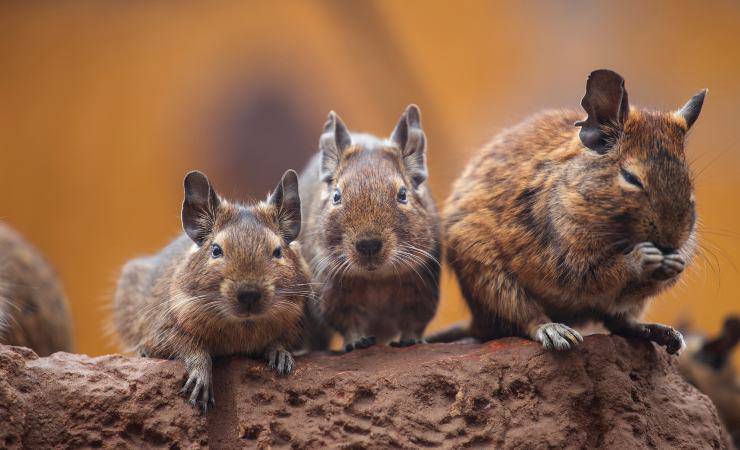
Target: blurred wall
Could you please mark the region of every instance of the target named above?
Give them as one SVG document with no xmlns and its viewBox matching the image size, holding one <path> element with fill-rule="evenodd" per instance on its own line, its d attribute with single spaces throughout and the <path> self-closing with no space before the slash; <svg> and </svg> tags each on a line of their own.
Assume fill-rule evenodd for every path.
<svg viewBox="0 0 740 450">
<path fill-rule="evenodd" d="M 114 339 L 105 334 L 109 303 L 119 269 L 128 258 L 158 250 L 178 232 L 183 174 L 194 167 L 205 171 L 228 197 L 263 197 L 287 167 L 300 169 L 314 149 L 328 110 L 337 110 L 351 128 L 387 135 L 407 103 L 419 103 L 429 142 L 430 184 L 440 204 L 471 154 L 493 134 L 543 108 L 578 107 L 589 71 L 606 66 L 624 74 L 632 103 L 663 109 L 675 109 L 701 88 L 711 89 L 687 151 L 696 171 L 703 252 L 680 285 L 654 302 L 647 318 L 672 324 L 686 318 L 707 332 L 716 331 L 724 314 L 740 311 L 740 244 L 738 200 L 740 193 L 740 2 L 567 2 L 293 1 L 271 2 L 2 2 L 0 10 L 0 218 L 18 229 L 46 253 L 61 274 L 73 307 L 78 351 L 94 355 L 118 350 Z M 432 328 L 466 317 L 453 277 L 445 275 L 441 308 Z"/>
</svg>

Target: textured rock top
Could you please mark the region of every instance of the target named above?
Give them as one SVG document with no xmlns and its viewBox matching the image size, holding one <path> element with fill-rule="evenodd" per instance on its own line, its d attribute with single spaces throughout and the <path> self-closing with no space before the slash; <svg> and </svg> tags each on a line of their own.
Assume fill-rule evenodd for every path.
<svg viewBox="0 0 740 450">
<path fill-rule="evenodd" d="M 244 358 L 217 360 L 215 367 L 216 407 L 203 417 L 178 394 L 186 373 L 179 362 L 116 355 L 94 358 L 60 352 L 44 359 L 23 348 L 0 346 L 0 447 L 131 447 L 154 446 L 188 448 L 278 447 L 311 448 L 528 447 L 654 447 L 721 448 L 729 446 L 712 403 L 679 376 L 674 359 L 652 344 L 609 336 L 589 336 L 577 350 L 562 355 L 546 352 L 533 342 L 512 338 L 481 344 L 462 343 L 423 345 L 403 349 L 376 347 L 343 355 L 313 354 L 297 358 L 297 370 L 289 377 L 277 377 L 260 362 Z"/>
</svg>

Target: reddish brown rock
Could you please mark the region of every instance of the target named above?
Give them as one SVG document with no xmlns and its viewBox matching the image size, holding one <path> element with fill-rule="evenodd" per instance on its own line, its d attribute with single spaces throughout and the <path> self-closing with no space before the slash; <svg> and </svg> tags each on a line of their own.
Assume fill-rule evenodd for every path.
<svg viewBox="0 0 740 450">
<path fill-rule="evenodd" d="M 254 447 L 331 448 L 506 447 L 640 447 L 723 448 L 729 445 L 710 400 L 680 378 L 674 359 L 650 344 L 606 336 L 591 336 L 577 350 L 568 354 L 545 353 L 536 343 L 510 338 L 485 344 L 436 344 L 401 349 L 378 347 L 342 355 L 317 354 L 298 358 L 296 372 L 290 377 L 277 377 L 260 362 L 242 358 L 218 361 L 215 368 L 217 406 L 203 419 L 177 393 L 185 376 L 180 363 L 118 356 L 95 358 L 63 353 L 40 359 L 28 351 L 9 347 L 0 348 L 0 445 L 38 448 L 51 446 L 196 447 L 209 444 L 213 448 Z"/>
<path fill-rule="evenodd" d="M 185 369 L 177 362 L 114 355 L 96 358 L 66 353 L 55 353 L 49 357 L 39 358 L 31 351 L 20 347 L 0 346 L 0 448 L 61 448 L 99 447 L 138 448 L 154 446 L 189 448 L 197 448 L 207 445 L 206 421 L 177 394 L 182 384 Z"/>
<path fill-rule="evenodd" d="M 297 372 L 289 379 L 281 379 L 245 360 L 226 361 L 217 370 L 218 398 L 229 399 L 217 419 L 208 417 L 213 446 L 256 445 L 290 445 L 298 449 L 343 446 L 355 448 L 422 447 L 608 447 L 631 448 L 645 447 L 720 448 L 727 445 L 714 407 L 708 399 L 684 381 L 676 371 L 674 360 L 662 350 L 646 343 L 605 336 L 588 337 L 579 350 L 564 355 L 543 351 L 538 344 L 514 338 L 483 344 L 437 344 L 404 349 L 374 348 L 341 356 L 321 355 L 299 360 Z"/>
</svg>

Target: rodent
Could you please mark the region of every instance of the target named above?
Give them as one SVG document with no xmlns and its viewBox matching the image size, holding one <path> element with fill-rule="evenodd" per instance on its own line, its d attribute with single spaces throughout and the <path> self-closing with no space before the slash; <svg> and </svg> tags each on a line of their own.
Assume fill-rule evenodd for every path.
<svg viewBox="0 0 740 450">
<path fill-rule="evenodd" d="M 712 338 L 702 335 L 694 330 L 686 329 L 686 334 L 687 347 L 678 360 L 678 367 L 684 378 L 712 400 L 727 430 L 733 438 L 736 445 L 740 444 L 740 379 L 731 361 L 732 354 L 740 340 L 740 315 L 730 315 L 725 320 L 722 328 L 716 336 Z"/>
<path fill-rule="evenodd" d="M 125 344 L 132 350 L 143 356 L 182 360 L 189 374 L 182 393 L 190 393 L 190 402 L 206 409 L 209 403 L 213 405 L 212 357 L 240 354 L 264 357 L 279 374 L 288 374 L 295 364 L 290 350 L 299 344 L 303 331 L 304 308 L 310 297 L 308 269 L 296 241 L 301 225 L 300 199 L 296 172 L 289 169 L 266 201 L 245 205 L 229 202 L 218 195 L 205 175 L 196 171 L 188 173 L 184 180 L 185 195 L 181 213 L 184 233 L 158 254 L 133 260 L 124 265 L 114 298 L 114 326 Z"/>
<path fill-rule="evenodd" d="M 58 351 L 73 352 L 73 337 L 72 322 L 66 297 L 56 273 L 40 252 L 7 225 L 0 223 L 0 291 L 0 343 L 31 348 L 40 356 L 47 356 Z"/>
<path fill-rule="evenodd" d="M 498 135 L 475 156 L 455 184 L 444 208 L 443 219 L 448 261 L 455 272 L 472 316 L 469 333 L 481 340 L 517 334 L 541 342 L 544 347 L 567 351 L 583 340 L 573 326 L 586 321 L 601 321 L 613 333 L 647 339 L 665 347 L 669 353 L 676 353 L 684 344 L 681 334 L 667 325 L 642 323 L 637 320 L 649 299 L 675 283 L 691 258 L 696 246 L 696 210 L 693 182 L 684 147 L 687 133 L 699 116 L 707 90 L 697 93 L 678 111 L 667 113 L 630 108 L 623 78 L 611 70 L 596 70 L 590 74 L 582 102 L 588 118 L 574 111 L 550 111 L 539 114 Z"/>
<path fill-rule="evenodd" d="M 697 361 L 702 363 L 710 367 L 715 370 L 720 370 L 729 365 L 728 362 L 734 349 L 740 341 L 740 315 L 731 315 L 726 318 L 722 328 L 718 336 L 713 339 L 703 339 L 702 346 L 693 355 Z"/>
<path fill-rule="evenodd" d="M 301 175 L 300 184 L 305 222 L 300 239 L 318 291 L 318 312 L 324 326 L 341 334 L 346 352 L 393 340 L 393 345 L 406 346 L 420 342 L 426 327 L 435 314 L 439 299 L 440 253 L 441 249 L 439 217 L 427 183 L 428 172 L 426 161 L 427 147 L 419 109 L 416 105 L 408 105 L 388 140 L 366 134 L 350 133 L 338 114 L 330 113 L 319 142 L 319 151 Z"/>
</svg>

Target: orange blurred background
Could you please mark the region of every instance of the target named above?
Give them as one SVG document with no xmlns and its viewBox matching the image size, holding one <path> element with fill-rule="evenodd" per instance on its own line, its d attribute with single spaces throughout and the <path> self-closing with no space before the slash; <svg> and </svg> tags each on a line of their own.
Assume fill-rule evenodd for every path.
<svg viewBox="0 0 740 450">
<path fill-rule="evenodd" d="M 440 205 L 472 153 L 492 135 L 543 108 L 579 106 L 589 71 L 607 66 L 623 74 L 633 104 L 675 110 L 704 86 L 711 89 L 687 152 L 698 174 L 697 193 L 705 257 L 698 257 L 683 282 L 653 303 L 647 318 L 672 324 L 687 319 L 704 332 L 715 332 L 728 312 L 739 313 L 740 215 L 740 2 L 717 2 L 476 2 L 406 1 L 68 2 L 2 2 L 0 9 L 0 216 L 46 253 L 60 273 L 70 299 L 75 322 L 77 351 L 93 355 L 117 351 L 116 341 L 104 333 L 112 291 L 121 265 L 129 258 L 159 250 L 180 231 L 181 182 L 187 170 L 197 168 L 206 172 L 225 196 L 235 198 L 263 197 L 286 168 L 300 169 L 315 149 L 328 110 L 337 110 L 351 129 L 389 134 L 406 104 L 419 103 L 429 143 L 430 184 Z M 430 330 L 464 318 L 467 313 L 450 273 L 444 276 L 442 305 Z"/>
</svg>

